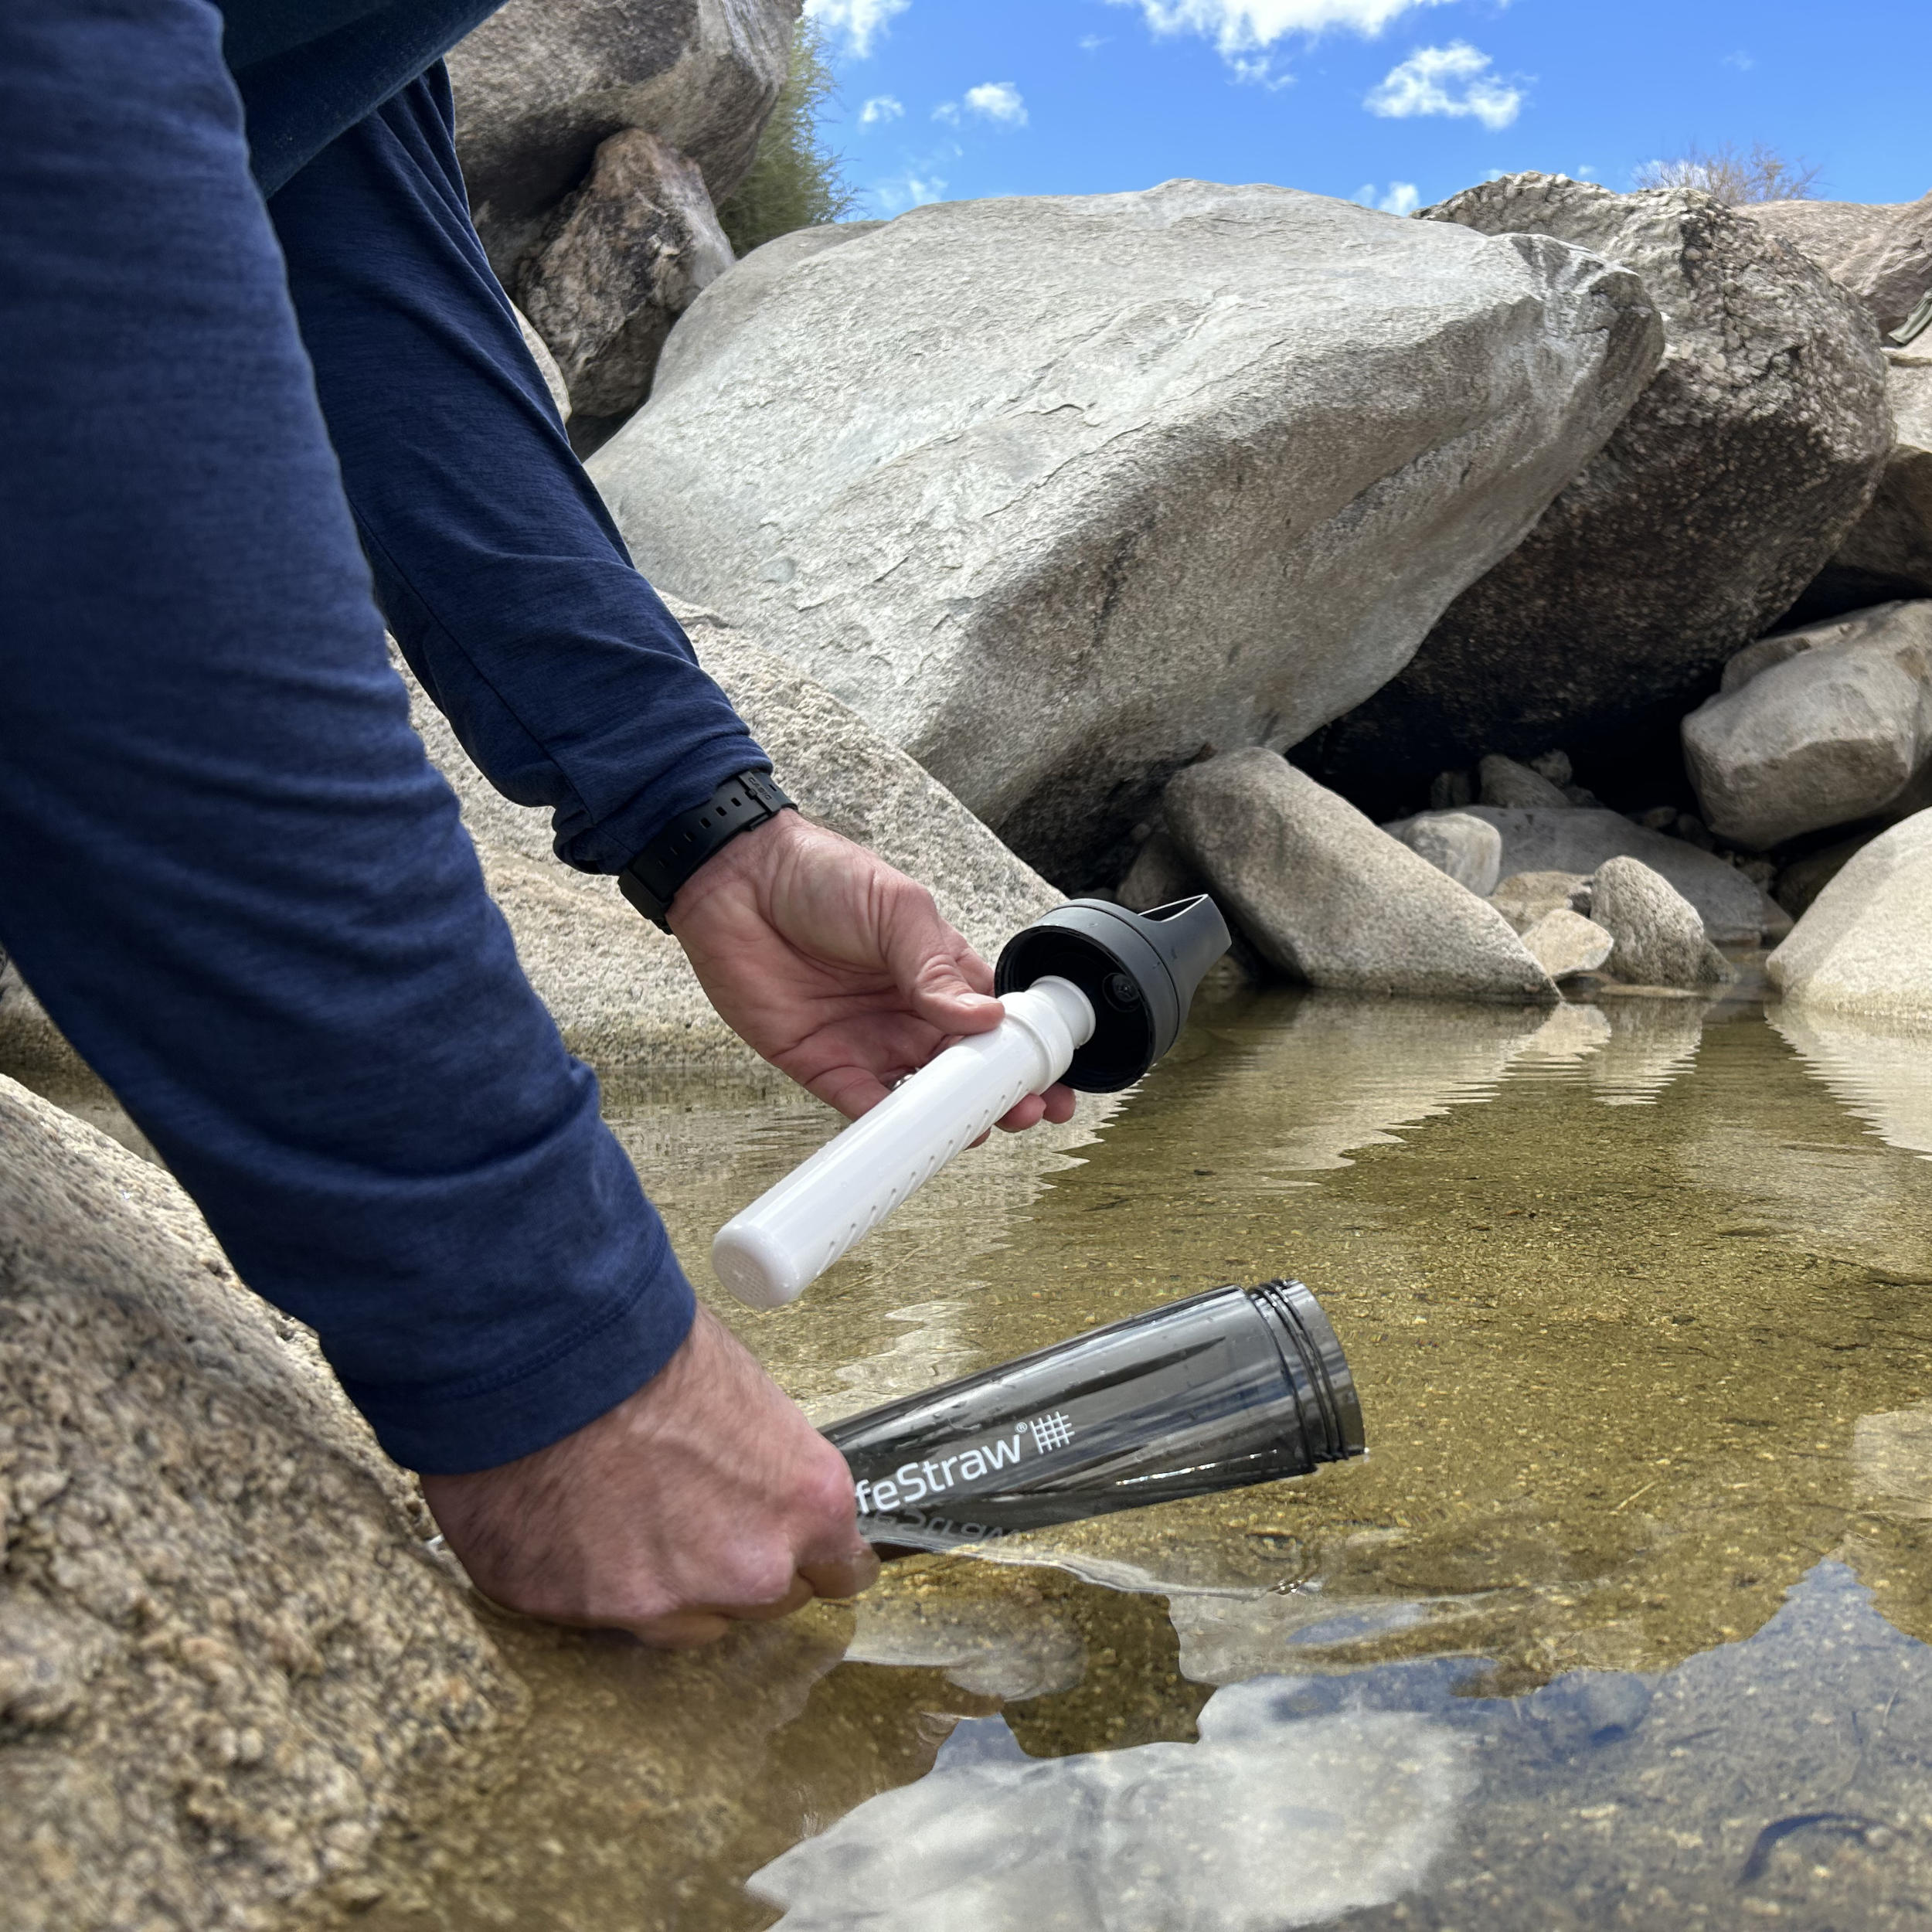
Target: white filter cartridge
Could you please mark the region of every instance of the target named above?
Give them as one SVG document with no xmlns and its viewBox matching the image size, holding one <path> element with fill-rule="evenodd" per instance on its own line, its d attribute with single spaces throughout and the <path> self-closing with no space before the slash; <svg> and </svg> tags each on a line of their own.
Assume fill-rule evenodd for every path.
<svg viewBox="0 0 1932 1932">
<path fill-rule="evenodd" d="M 1087 995 L 1066 978 L 1049 975 L 1004 997 L 1005 1016 L 997 1029 L 963 1039 L 940 1054 L 730 1221 L 715 1238 L 712 1257 L 717 1276 L 736 1297 L 753 1307 L 775 1308 L 788 1303 L 955 1155 L 978 1138 L 1025 1096 L 1043 1091 L 1065 1074 L 1077 1052 L 1094 1034 L 1096 1015 Z"/>
</svg>

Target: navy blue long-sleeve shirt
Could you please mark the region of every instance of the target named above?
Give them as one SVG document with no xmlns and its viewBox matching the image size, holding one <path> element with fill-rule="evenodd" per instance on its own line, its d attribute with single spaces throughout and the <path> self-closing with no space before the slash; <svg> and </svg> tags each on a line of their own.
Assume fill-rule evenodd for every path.
<svg viewBox="0 0 1932 1932">
<path fill-rule="evenodd" d="M 488 1467 L 557 1440 L 638 1387 L 675 1351 L 691 1320 L 691 1293 L 625 1157 L 598 1117 L 597 1090 L 525 981 L 444 781 L 428 764 L 384 650 L 383 614 L 479 764 L 511 797 L 555 808 L 560 852 L 580 867 L 615 870 L 667 817 L 763 757 L 629 560 L 575 460 L 467 219 L 440 73 L 407 77 L 487 9 L 474 3 L 265 5 L 258 60 L 223 66 L 221 15 L 205 0 L 11 0 L 0 12 L 0 223 L 10 261 L 0 312 L 0 942 L 190 1191 L 250 1287 L 316 1328 L 331 1362 L 393 1455 L 427 1471 Z M 319 111 L 287 28 L 306 19 L 355 39 L 315 42 Z M 249 26 L 240 0 L 228 11 L 231 53 Z"/>
</svg>

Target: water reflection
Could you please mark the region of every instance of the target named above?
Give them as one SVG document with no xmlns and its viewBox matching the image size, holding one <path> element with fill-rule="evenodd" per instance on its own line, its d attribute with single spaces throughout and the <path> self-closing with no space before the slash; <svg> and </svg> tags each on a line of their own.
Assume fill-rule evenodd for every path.
<svg viewBox="0 0 1932 1932">
<path fill-rule="evenodd" d="M 1421 1883 L 1447 1839 L 1470 1781 L 1462 1741 L 1446 1726 L 1414 1712 L 1345 1711 L 1304 1717 L 1284 1713 L 1281 1686 L 1265 1680 L 1219 1690 L 1199 1713 L 1198 1739 L 1036 1763 L 1002 1726 L 954 1760 L 946 1751 L 920 1784 L 876 1798 L 767 1866 L 750 1881 L 753 1893 L 784 1907 L 784 1932 L 1115 1932 L 1157 1924 L 1182 1932 L 1274 1932 L 1394 1900 Z"/>
<path fill-rule="evenodd" d="M 1782 1005 L 1771 1011 L 1771 1023 L 1854 1116 L 1868 1123 L 1889 1145 L 1932 1158 L 1932 1034 L 1812 1009 Z"/>
<path fill-rule="evenodd" d="M 576 1638 L 528 1660 L 538 1709 L 520 1760 L 490 1796 L 430 1835 L 437 1876 L 410 1846 L 380 1932 L 513 1925 L 525 1932 L 745 1932 L 813 1926 L 1280 1926 L 1337 1912 L 1361 1928 L 1737 1924 L 1770 1907 L 1799 1926 L 1916 1925 L 1932 1871 L 1910 1787 L 1932 1718 L 1920 1639 L 1932 1636 L 1932 1211 L 1921 1055 L 1811 1019 L 1773 1029 L 1747 1004 L 1629 998 L 1545 1012 L 1254 995 L 1214 1003 L 1141 1090 L 1053 1144 L 1002 1141 L 948 1174 L 791 1311 L 740 1320 L 754 1345 L 821 1416 L 843 1413 L 1223 1282 L 1298 1275 L 1332 1315 L 1362 1391 L 1371 1457 L 1309 1478 L 1013 1539 L 992 1552 L 895 1563 L 876 1594 L 715 1659 L 622 1658 Z M 664 1190 L 684 1253 L 825 1134 L 823 1116 L 774 1099 L 614 1096 L 620 1131 Z M 1330 1869 L 1324 1809 L 1384 1822 Z"/>
</svg>

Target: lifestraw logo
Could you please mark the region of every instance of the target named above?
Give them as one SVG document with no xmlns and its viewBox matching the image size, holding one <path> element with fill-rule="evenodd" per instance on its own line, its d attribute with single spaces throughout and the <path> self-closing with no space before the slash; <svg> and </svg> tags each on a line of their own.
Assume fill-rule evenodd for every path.
<svg viewBox="0 0 1932 1932">
<path fill-rule="evenodd" d="M 1021 1461 L 1029 1435 L 1036 1457 L 1070 1445 L 1075 1433 L 1073 1424 L 1063 1410 L 1026 1420 L 1015 1427 L 1009 1438 L 1003 1436 L 950 1454 L 901 1464 L 889 1478 L 857 1481 L 855 1492 L 859 1513 L 866 1516 L 909 1508 L 930 1497 L 937 1497 L 961 1483 L 971 1483 Z"/>
</svg>

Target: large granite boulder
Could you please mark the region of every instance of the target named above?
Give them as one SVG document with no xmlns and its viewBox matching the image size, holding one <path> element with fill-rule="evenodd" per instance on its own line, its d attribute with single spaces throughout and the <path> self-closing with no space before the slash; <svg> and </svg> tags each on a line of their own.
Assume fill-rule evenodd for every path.
<svg viewBox="0 0 1932 1932">
<path fill-rule="evenodd" d="M 1905 820 L 1866 845 L 1831 880 L 1766 964 L 1770 982 L 1790 1002 L 1932 1029 L 1932 808 Z"/>
<path fill-rule="evenodd" d="M 888 223 L 798 233 L 766 245 L 709 287 L 675 328 L 660 362 L 651 401 L 592 461 L 591 471 L 646 574 L 753 628 L 922 763 L 1026 859 L 1063 885 L 1111 882 L 1126 864 L 1125 836 L 1171 773 L 1209 747 L 1289 744 L 1362 700 L 1400 667 L 1450 597 L 1509 549 L 1608 434 L 1653 366 L 1656 326 L 1634 277 L 1563 243 L 1415 223 L 1289 189 L 1176 181 L 1138 194 L 999 199 L 921 207 Z"/>
<path fill-rule="evenodd" d="M 1642 826 L 1606 808 L 1511 810 L 1481 805 L 1462 808 L 1466 814 L 1493 825 L 1502 839 L 1500 876 L 1505 887 L 1519 874 L 1593 875 L 1607 859 L 1632 856 L 1662 875 L 1699 910 L 1709 937 L 1719 945 L 1754 945 L 1761 938 L 1781 938 L 1791 930 L 1790 917 L 1737 868 L 1682 840 Z M 1392 823 L 1383 828 L 1406 842 L 1428 814 Z"/>
<path fill-rule="evenodd" d="M 1362 993 L 1555 1002 L 1555 984 L 1498 911 L 1274 752 L 1257 747 L 1223 754 L 1177 774 L 1167 787 L 1163 806 L 1175 840 L 1263 955 L 1284 973 L 1314 985 Z"/>
<path fill-rule="evenodd" d="M 1808 256 L 1862 302 L 1879 333 L 1889 334 L 1898 328 L 1932 284 L 1932 194 L 1906 204 L 1865 204 L 1801 201 L 1757 204 L 1738 211 Z"/>
<path fill-rule="evenodd" d="M 549 813 L 507 801 L 471 764 L 443 716 L 410 679 L 412 718 L 437 766 L 454 788 L 492 893 L 509 920 L 521 963 L 573 1049 L 607 1072 L 714 1065 L 750 1070 L 760 1063 L 710 1006 L 676 942 L 642 919 L 623 900 L 613 878 L 579 873 L 553 858 Z M 706 611 L 673 604 L 706 668 L 726 690 L 808 817 L 862 843 L 930 888 L 943 913 L 990 958 L 1012 934 L 1059 903 L 1061 896 L 1025 866 L 934 779 L 816 684 Z"/>
<path fill-rule="evenodd" d="M 262 1927 L 306 1896 L 367 1905 L 374 1889 L 364 1870 L 376 1834 L 434 1798 L 479 1736 L 519 1710 L 522 1696 L 481 1631 L 452 1565 L 430 1553 L 421 1504 L 380 1453 L 304 1337 L 241 1288 L 189 1200 L 163 1172 L 5 1077 L 0 1081 L 0 1770 L 1 1919 L 15 1932 L 77 1932 L 78 1927 Z"/>
<path fill-rule="evenodd" d="M 1894 441 L 1872 502 L 1806 593 L 1804 603 L 1814 607 L 1854 609 L 1900 597 L 1932 595 L 1932 338 L 1922 338 L 1910 349 L 1888 352 L 1888 390 L 1896 426 Z"/>
<path fill-rule="evenodd" d="M 1626 196 L 1560 177 L 1519 174 L 1469 189 L 1427 213 L 1430 219 L 1498 235 L 1523 230 L 1557 236 L 1634 269 L 1663 315 L 1668 349 L 1658 375 L 1600 455 L 1565 490 L 1525 541 L 1451 606 L 1403 674 L 1324 738 L 1318 767 L 1345 784 L 1403 774 L 1417 793 L 1430 774 L 1488 750 L 1526 754 L 1646 717 L 1675 693 L 1687 692 L 1791 606 L 1864 511 L 1892 443 L 1883 359 L 1863 311 L 1818 268 L 1746 218 L 1695 189 L 1658 189 Z"/>
<path fill-rule="evenodd" d="M 597 418 L 626 414 L 645 399 L 664 341 L 675 319 L 733 259 L 696 165 L 651 133 L 628 128 L 600 144 L 588 180 L 560 203 L 543 234 L 519 265 L 515 291 L 519 303 L 556 357 L 576 415 Z"/>
<path fill-rule="evenodd" d="M 723 202 L 747 172 L 785 76 L 790 42 L 801 0 L 510 0 L 449 53 L 448 63 L 456 104 L 457 148 L 478 230 L 500 280 L 514 287 L 516 264 L 563 197 L 583 183 L 600 143 L 624 128 L 643 128 L 695 162 L 712 202 Z"/>
<path fill-rule="evenodd" d="M 1932 781 L 1932 599 L 1884 606 L 1769 637 L 1746 648 L 1726 665 L 1721 690 L 1682 721 L 1685 756 L 1706 823 L 1721 837 L 1760 851 L 1801 834 L 1851 823 L 1912 802 Z"/>
</svg>

